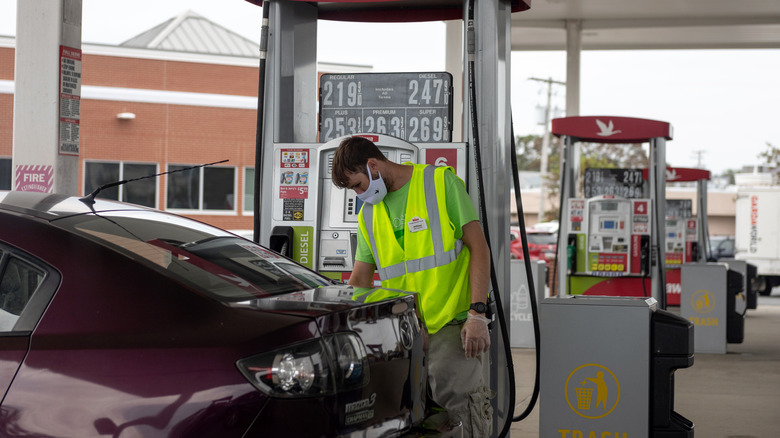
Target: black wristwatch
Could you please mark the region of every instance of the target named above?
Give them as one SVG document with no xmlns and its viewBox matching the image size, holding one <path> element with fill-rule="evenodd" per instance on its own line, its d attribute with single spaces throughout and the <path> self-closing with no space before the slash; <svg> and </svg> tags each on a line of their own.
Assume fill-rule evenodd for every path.
<svg viewBox="0 0 780 438">
<path fill-rule="evenodd" d="M 486 303 L 482 302 L 475 302 L 477 303 L 472 303 L 469 309 L 469 310 L 473 310 L 480 314 L 486 314 L 487 312 L 487 307 Z"/>
</svg>

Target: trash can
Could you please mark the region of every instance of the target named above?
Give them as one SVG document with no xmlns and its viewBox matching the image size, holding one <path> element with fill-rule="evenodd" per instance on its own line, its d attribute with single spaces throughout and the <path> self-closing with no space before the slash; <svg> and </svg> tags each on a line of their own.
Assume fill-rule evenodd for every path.
<svg viewBox="0 0 780 438">
<path fill-rule="evenodd" d="M 693 438 L 693 423 L 674 411 L 674 370 L 692 365 L 694 352 L 693 324 L 686 319 L 658 308 L 654 298 L 583 296 L 546 298 L 539 307 L 541 312 L 539 437 L 558 437 L 683 438 Z"/>
<path fill-rule="evenodd" d="M 674 411 L 674 374 L 676 369 L 691 367 L 694 361 L 694 335 L 693 324 L 688 320 L 667 311 L 658 309 L 653 314 L 651 319 L 652 333 L 652 363 L 651 374 L 652 396 L 651 417 L 652 437 L 661 438 L 693 438 L 694 423 Z"/>
<path fill-rule="evenodd" d="M 747 288 L 747 309 L 757 309 L 758 297 L 758 292 L 756 288 L 757 274 L 757 266 L 751 263 L 747 263 L 747 282 L 746 280 Z"/>
<path fill-rule="evenodd" d="M 729 269 L 727 276 L 727 343 L 742 343 L 744 339 L 744 324 L 747 305 L 744 290 L 744 277 L 740 272 Z"/>
</svg>

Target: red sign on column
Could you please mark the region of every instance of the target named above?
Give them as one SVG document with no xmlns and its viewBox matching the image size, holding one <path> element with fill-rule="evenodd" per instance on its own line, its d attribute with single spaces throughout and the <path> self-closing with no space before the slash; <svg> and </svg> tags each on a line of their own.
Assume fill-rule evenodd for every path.
<svg viewBox="0 0 780 438">
<path fill-rule="evenodd" d="M 426 164 L 434 165 L 438 167 L 445 166 L 450 166 L 457 170 L 457 149 L 427 149 L 426 154 Z"/>
<path fill-rule="evenodd" d="M 13 189 L 17 191 L 38 192 L 51 193 L 53 185 L 53 166 L 35 165 L 18 165 L 16 168 L 16 183 Z"/>
</svg>

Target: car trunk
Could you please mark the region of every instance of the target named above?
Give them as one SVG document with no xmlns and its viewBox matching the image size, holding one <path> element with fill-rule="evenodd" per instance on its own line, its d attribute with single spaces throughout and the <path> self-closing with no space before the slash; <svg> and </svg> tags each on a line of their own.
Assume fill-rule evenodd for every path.
<svg viewBox="0 0 780 438">
<path fill-rule="evenodd" d="M 258 300 L 252 304 L 263 310 L 300 316 L 305 315 L 313 317 L 320 335 L 327 336 L 335 333 L 350 332 L 358 335 L 365 349 L 368 366 L 368 379 L 362 387 L 337 392 L 335 396 L 325 398 L 318 408 L 328 411 L 329 424 L 307 424 L 289 425 L 305 435 L 314 428 L 331 436 L 347 436 L 360 430 L 360 436 L 385 436 L 390 431 L 403 431 L 421 423 L 426 413 L 427 366 L 425 359 L 427 344 L 427 332 L 417 312 L 415 295 L 381 289 L 376 289 L 356 300 L 352 299 L 351 288 L 333 286 L 292 293 Z M 260 415 L 270 418 L 276 415 L 276 409 L 289 409 L 289 399 L 277 404 L 272 399 Z M 261 418 L 255 424 L 269 424 Z M 273 435 L 265 427 L 264 432 Z M 281 432 L 290 433 L 289 428 Z"/>
</svg>

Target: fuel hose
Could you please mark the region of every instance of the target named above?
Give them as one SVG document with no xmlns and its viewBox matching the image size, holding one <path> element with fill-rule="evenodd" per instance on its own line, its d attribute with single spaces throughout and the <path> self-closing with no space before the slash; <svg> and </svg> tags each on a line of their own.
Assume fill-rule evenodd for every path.
<svg viewBox="0 0 780 438">
<path fill-rule="evenodd" d="M 538 398 L 540 361 L 539 350 L 539 324 L 537 303 L 526 234 L 516 159 L 516 149 L 513 129 L 511 135 L 511 156 L 513 179 L 515 190 L 515 198 L 518 211 L 526 272 L 532 311 L 536 348 L 536 370 L 534 387 L 530 402 L 519 416 L 513 417 L 516 397 L 514 368 L 508 330 L 504 316 L 504 312 L 492 255 L 492 246 L 489 252 L 491 257 L 490 270 L 490 276 L 493 289 L 497 312 L 497 316 L 506 359 L 507 369 L 509 417 L 515 422 L 521 421 L 527 417 L 532 411 Z M 489 247 L 491 246 L 490 231 L 486 219 L 487 215 L 484 189 L 477 105 L 475 63 L 476 42 L 474 19 L 474 0 L 469 0 L 468 6 L 466 47 L 467 51 L 468 83 L 472 138 L 474 149 L 480 214 L 483 219 L 483 230 Z M 506 420 L 498 437 L 504 437 L 508 435 L 511 422 Z M 512 121 L 510 116 L 510 127 Z"/>
</svg>

